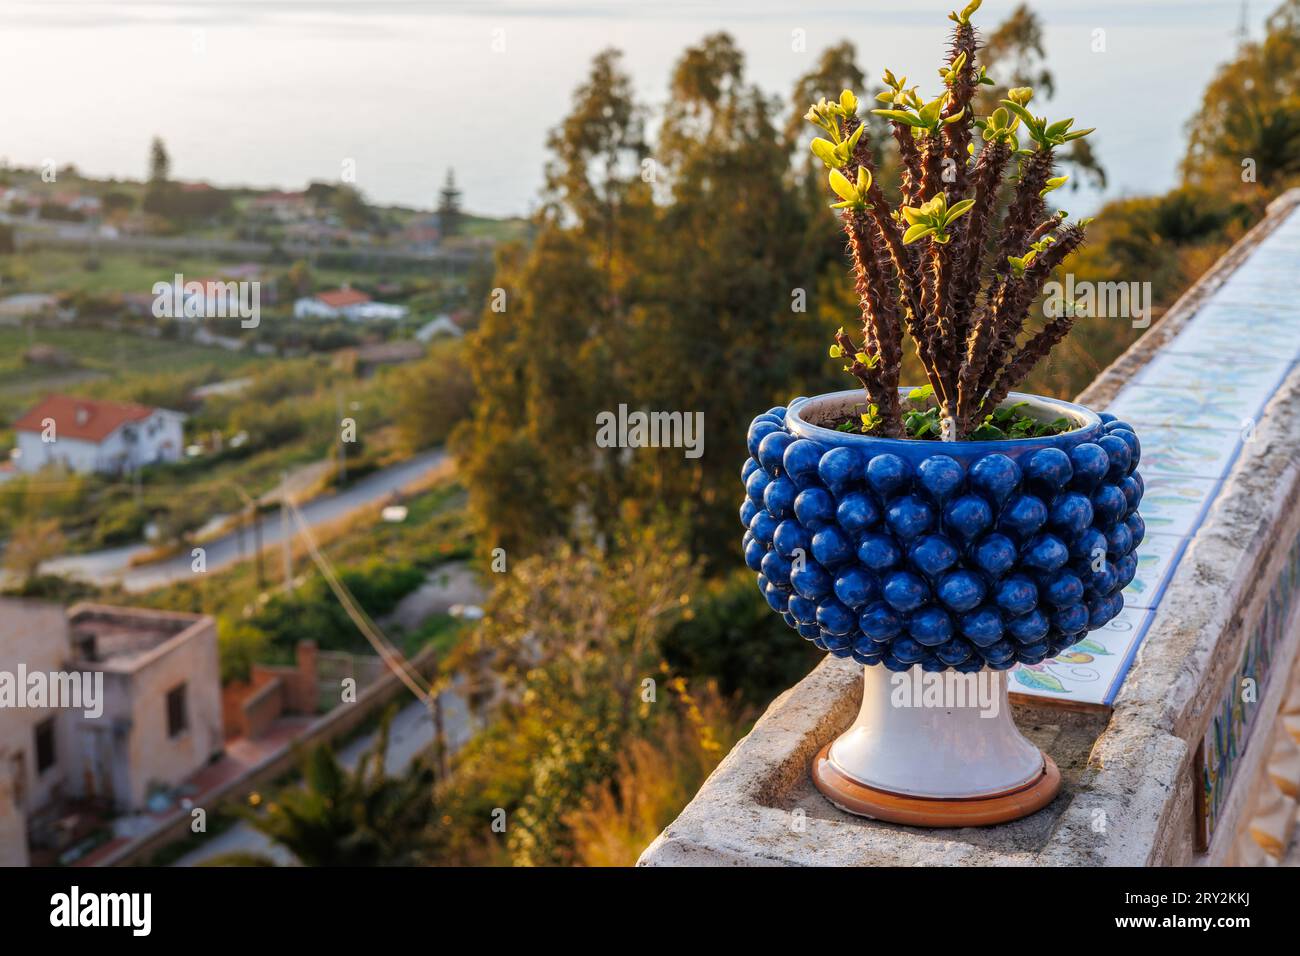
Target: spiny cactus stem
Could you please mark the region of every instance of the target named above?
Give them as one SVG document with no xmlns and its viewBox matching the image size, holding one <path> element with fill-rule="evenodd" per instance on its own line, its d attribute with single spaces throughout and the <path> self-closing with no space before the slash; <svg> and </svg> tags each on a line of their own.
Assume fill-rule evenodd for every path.
<svg viewBox="0 0 1300 956">
<path fill-rule="evenodd" d="M 922 174 L 922 159 L 920 150 L 910 127 L 897 122 L 891 122 L 891 131 L 894 139 L 898 146 L 901 160 L 901 197 L 904 205 L 918 205 L 920 201 Z"/>
<path fill-rule="evenodd" d="M 948 62 L 950 66 L 964 53 L 966 59 L 951 88 L 951 95 L 944 111 L 945 119 L 965 110 L 968 118 L 977 86 L 977 70 L 975 64 L 977 43 L 974 27 L 968 22 L 958 24 L 953 31 Z M 968 171 L 968 146 L 970 142 L 970 126 L 968 122 L 959 121 L 943 125 L 943 134 L 946 158 L 951 159 L 955 165 L 955 177 L 952 186 L 956 195 L 963 195 L 967 189 Z"/>
<path fill-rule="evenodd" d="M 968 333 L 974 324 L 976 300 L 984 258 L 988 229 L 1000 182 L 1011 154 L 1010 144 L 1000 140 L 988 144 L 981 150 L 972 176 L 975 202 L 965 220 L 965 228 L 958 239 L 953 296 L 953 311 L 958 320 L 959 344 L 965 345 Z"/>
<path fill-rule="evenodd" d="M 1022 278 L 1008 284 L 1002 310 L 996 319 L 997 331 L 988 363 L 981 378 L 979 393 L 988 393 L 981 407 L 989 409 L 995 408 L 1010 388 L 1020 380 L 1047 351 L 1040 353 L 1025 366 L 1021 358 L 1025 348 L 1016 351 L 1016 343 L 1030 307 L 1053 270 L 1082 245 L 1084 238 L 1083 229 L 1076 225 L 1064 225 L 1058 233 L 1056 241 L 1034 260 Z M 1015 354 L 1011 362 L 1024 372 L 1013 371 L 1006 359 Z M 1043 339 L 1049 351 L 1058 339 Z M 1074 320 L 1070 316 L 1070 321 L 1059 334 L 1063 337 Z M 1002 388 L 1002 395 L 997 395 L 997 388 Z"/>
</svg>

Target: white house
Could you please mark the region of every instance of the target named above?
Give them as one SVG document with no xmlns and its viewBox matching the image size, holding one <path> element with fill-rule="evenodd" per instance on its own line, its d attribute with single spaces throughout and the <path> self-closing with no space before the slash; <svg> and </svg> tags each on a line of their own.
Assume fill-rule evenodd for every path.
<svg viewBox="0 0 1300 956">
<path fill-rule="evenodd" d="M 376 302 L 368 302 L 359 305 L 349 311 L 346 316 L 352 320 L 364 322 L 369 321 L 399 321 L 407 317 L 408 311 L 406 306 Z"/>
<path fill-rule="evenodd" d="M 355 321 L 396 320 L 405 318 L 409 310 L 404 306 L 374 302 L 366 293 L 346 287 L 318 293 L 308 297 L 299 298 L 294 305 L 294 318 L 322 318 L 329 319 L 342 318 Z"/>
<path fill-rule="evenodd" d="M 154 317 L 186 320 L 233 317 L 248 319 L 254 318 L 260 305 L 260 283 L 256 282 L 206 278 L 187 281 L 178 273 L 171 282 L 161 281 L 154 284 L 150 312 Z"/>
<path fill-rule="evenodd" d="M 35 472 L 50 465 L 60 465 L 74 472 L 120 474 L 156 462 L 180 460 L 183 452 L 182 413 L 139 405 L 51 395 L 32 408 L 13 424 L 18 439 L 13 461 L 21 472 Z"/>
<path fill-rule="evenodd" d="M 15 324 L 28 319 L 51 317 L 59 314 L 59 300 L 57 295 L 44 293 L 20 293 L 0 299 L 0 324 Z"/>
<path fill-rule="evenodd" d="M 252 212 L 283 223 L 303 221 L 311 216 L 313 205 L 304 192 L 270 192 L 254 197 L 248 206 Z"/>
<path fill-rule="evenodd" d="M 463 331 L 457 323 L 447 314 L 440 314 L 420 328 L 415 334 L 415 338 L 422 343 L 427 343 L 438 337 L 447 336 L 455 338 L 459 338 L 463 335 Z"/>
</svg>

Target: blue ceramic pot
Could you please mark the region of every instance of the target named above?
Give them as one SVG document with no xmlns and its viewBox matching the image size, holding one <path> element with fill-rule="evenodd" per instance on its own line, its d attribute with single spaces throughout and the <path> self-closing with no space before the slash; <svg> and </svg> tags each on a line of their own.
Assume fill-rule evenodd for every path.
<svg viewBox="0 0 1300 956">
<path fill-rule="evenodd" d="M 1141 446 L 1132 426 L 1068 402 L 1014 393 L 1006 401 L 1029 403 L 1025 410 L 1044 421 L 1065 417 L 1078 427 L 1059 435 L 1021 440 L 948 442 L 888 439 L 841 432 L 816 425 L 862 408 L 862 392 L 854 390 L 795 400 L 755 417 L 748 433 L 749 458 L 741 471 L 746 494 L 740 510 L 745 558 L 770 606 L 806 639 L 837 656 L 901 672 L 919 664 L 925 671 L 1002 669 L 1055 656 L 1122 611 L 1124 589 L 1136 574 L 1136 549 L 1146 530 L 1137 510 L 1144 486 L 1137 470 Z"/>
</svg>

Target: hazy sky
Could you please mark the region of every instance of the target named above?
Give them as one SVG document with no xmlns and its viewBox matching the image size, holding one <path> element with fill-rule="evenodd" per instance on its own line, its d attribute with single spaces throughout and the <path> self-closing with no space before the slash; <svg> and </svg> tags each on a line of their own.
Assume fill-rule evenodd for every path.
<svg viewBox="0 0 1300 956">
<path fill-rule="evenodd" d="M 874 79 L 886 65 L 935 89 L 951 2 L 676 2 L 513 0 L 438 3 L 394 0 L 160 0 L 133 3 L 0 0 L 0 157 L 28 166 L 52 159 L 97 175 L 143 176 L 151 136 L 164 136 L 176 177 L 230 184 L 300 187 L 312 179 L 337 179 L 345 161 L 355 162 L 358 184 L 372 200 L 429 206 L 447 167 L 455 167 L 471 209 L 496 214 L 528 212 L 540 184 L 546 131 L 560 120 L 594 53 L 611 44 L 622 49 L 642 97 L 661 106 L 669 73 L 684 47 L 716 29 L 730 30 L 747 54 L 750 77 L 783 99 L 823 47 L 846 37 L 857 43 L 860 62 Z M 1243 4 L 1213 0 L 1080 3 L 1076 0 L 1037 0 L 1058 92 L 1046 111 L 1099 127 L 1094 143 L 1112 178 L 1111 194 L 1151 192 L 1173 184 L 1186 126 L 1216 65 L 1232 56 Z M 1015 4 L 988 0 L 975 22 L 990 30 Z M 1256 1 L 1247 10 L 1253 34 L 1273 5 Z M 1075 197 L 1065 205 L 1085 213 L 1097 197 Z M 805 31 L 806 51 L 792 48 L 795 30 Z M 1104 31 L 1105 51 L 1093 51 L 1096 30 Z"/>
</svg>

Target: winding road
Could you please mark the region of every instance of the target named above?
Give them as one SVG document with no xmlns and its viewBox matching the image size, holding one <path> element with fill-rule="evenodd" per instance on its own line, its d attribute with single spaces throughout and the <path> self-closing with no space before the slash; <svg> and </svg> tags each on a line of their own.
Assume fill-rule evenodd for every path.
<svg viewBox="0 0 1300 956">
<path fill-rule="evenodd" d="M 58 558 L 44 563 L 40 572 L 84 580 L 100 586 L 119 584 L 128 592 L 143 592 L 191 578 L 194 574 L 189 551 L 152 563 L 132 566 L 132 560 L 153 550 L 150 545 L 138 544 Z M 448 459 L 445 450 L 437 449 L 418 454 L 406 460 L 366 476 L 341 492 L 322 495 L 298 506 L 303 518 L 313 528 L 335 522 L 368 507 L 381 503 L 392 494 L 425 477 Z M 253 556 L 255 538 L 252 527 L 236 529 L 201 543 L 206 553 L 207 572 L 217 571 Z M 279 514 L 263 514 L 259 519 L 263 552 L 280 545 L 284 537 Z M 277 571 L 268 559 L 268 573 L 273 577 Z"/>
</svg>

